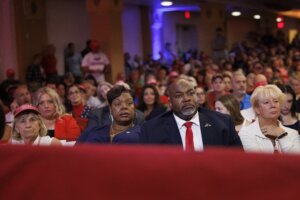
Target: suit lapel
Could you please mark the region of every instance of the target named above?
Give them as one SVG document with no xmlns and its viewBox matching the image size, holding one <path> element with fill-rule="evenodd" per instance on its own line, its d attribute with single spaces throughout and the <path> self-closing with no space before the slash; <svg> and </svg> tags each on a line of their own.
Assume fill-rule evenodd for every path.
<svg viewBox="0 0 300 200">
<path fill-rule="evenodd" d="M 201 114 L 201 112 L 199 110 L 200 127 L 203 143 L 203 145 L 209 145 L 214 144 L 214 136 L 215 136 L 214 132 L 213 123 L 208 119 L 207 119 L 205 115 Z"/>
<path fill-rule="evenodd" d="M 182 142 L 179 130 L 177 124 L 173 115 L 173 114 L 167 119 L 166 124 L 166 131 L 169 136 L 171 139 L 173 143 L 174 144 L 182 144 Z"/>
<path fill-rule="evenodd" d="M 108 106 L 106 107 L 104 107 L 103 110 L 102 116 L 101 121 L 102 119 L 101 124 L 104 125 L 111 124 L 112 122 L 110 111 Z"/>
</svg>

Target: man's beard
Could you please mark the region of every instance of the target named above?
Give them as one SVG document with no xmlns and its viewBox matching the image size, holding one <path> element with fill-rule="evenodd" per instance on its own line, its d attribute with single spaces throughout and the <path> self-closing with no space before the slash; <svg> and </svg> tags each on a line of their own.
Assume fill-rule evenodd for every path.
<svg viewBox="0 0 300 200">
<path fill-rule="evenodd" d="M 192 108 L 189 108 L 185 109 L 182 111 L 182 115 L 186 116 L 190 116 L 194 114 L 195 114 L 196 111 L 196 107 Z"/>
</svg>

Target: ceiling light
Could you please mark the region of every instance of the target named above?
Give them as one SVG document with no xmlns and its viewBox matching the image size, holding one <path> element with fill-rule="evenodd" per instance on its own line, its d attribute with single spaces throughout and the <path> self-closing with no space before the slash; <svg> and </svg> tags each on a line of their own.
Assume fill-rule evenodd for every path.
<svg viewBox="0 0 300 200">
<path fill-rule="evenodd" d="M 257 20 L 262 18 L 261 17 L 261 16 L 257 14 L 253 16 L 255 20 L 256 18 Z"/>
<path fill-rule="evenodd" d="M 276 22 L 282 22 L 283 21 L 282 17 L 277 17 L 276 20 Z"/>
<path fill-rule="evenodd" d="M 241 14 L 241 12 L 239 11 L 234 11 L 230 14 L 233 16 L 240 16 Z"/>
<path fill-rule="evenodd" d="M 171 1 L 162 1 L 161 4 L 163 6 L 169 6 L 173 5 L 173 2 Z"/>
</svg>

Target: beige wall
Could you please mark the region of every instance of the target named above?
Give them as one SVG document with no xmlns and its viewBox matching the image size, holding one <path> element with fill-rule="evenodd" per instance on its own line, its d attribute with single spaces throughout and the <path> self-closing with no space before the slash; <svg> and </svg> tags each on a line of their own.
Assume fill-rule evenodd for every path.
<svg viewBox="0 0 300 200">
<path fill-rule="evenodd" d="M 69 42 L 74 42 L 77 51 L 81 52 L 85 45 L 86 39 L 90 39 L 90 29 L 89 18 L 87 13 L 85 0 L 47 0 L 46 5 L 47 21 L 46 19 L 48 38 L 48 43 L 56 45 L 56 56 L 58 60 L 58 65 L 59 74 L 64 74 L 64 67 L 63 54 L 64 50 Z"/>
<path fill-rule="evenodd" d="M 141 11 L 139 6 L 131 5 L 125 5 L 124 8 L 122 16 L 123 37 L 123 47 L 125 52 L 129 52 L 132 56 L 132 57 L 136 54 L 142 56 L 142 48 L 143 50 L 142 43 L 142 38 Z"/>
<path fill-rule="evenodd" d="M 46 22 L 45 9 L 45 0 L 39 0 L 35 1 L 36 3 L 36 8 L 35 12 L 32 11 L 30 5 L 24 3 L 30 1 L 21 1 L 15 0 L 14 13 L 15 11 L 15 23 L 16 45 L 16 53 L 18 66 L 18 70 L 19 78 L 24 81 L 25 79 L 25 74 L 27 67 L 32 61 L 34 55 L 42 50 L 47 40 Z"/>
<path fill-rule="evenodd" d="M 5 78 L 5 73 L 8 68 L 12 68 L 16 70 L 17 72 L 17 66 L 16 47 L 15 34 L 14 17 L 14 13 L 13 0 L 1 0 L 0 3 L 0 43 L 2 48 L 0 48 L 0 81 L 4 80 L 6 77 Z"/>
<path fill-rule="evenodd" d="M 250 20 L 246 18 L 240 17 L 229 17 L 229 21 L 228 19 L 226 30 L 227 28 L 227 34 L 228 48 L 230 49 L 234 43 L 239 42 L 240 42 L 246 39 L 246 36 L 249 31 L 259 31 L 259 26 L 258 22 L 253 19 L 254 20 Z"/>
<path fill-rule="evenodd" d="M 164 14 L 163 21 L 163 44 L 170 41 L 173 45 L 173 50 L 175 51 L 177 50 L 174 44 L 176 44 L 176 25 L 179 24 L 196 26 L 197 34 L 198 38 L 197 39 L 198 43 L 197 45 L 199 50 L 203 50 L 208 53 L 212 52 L 211 51 L 211 41 L 214 35 L 216 27 L 224 27 L 225 22 L 224 15 L 224 8 L 219 5 L 212 5 L 215 7 L 209 6 L 203 6 L 200 12 L 191 12 L 191 19 L 184 19 L 184 12 L 169 12 Z"/>
<path fill-rule="evenodd" d="M 47 43 L 53 43 L 57 48 L 58 68 L 60 74 L 64 73 L 63 68 L 63 51 L 68 42 L 74 42 L 78 51 L 81 51 L 85 45 L 85 41 L 91 37 L 90 18 L 87 12 L 86 4 L 86 0 L 37 0 L 38 10 L 36 15 L 30 14 L 30 9 L 22 4 L 27 1 L 13 0 L 0 0 L 0 42 L 3 48 L 0 49 L 0 73 L 4 75 L 5 70 L 10 67 L 15 68 L 21 80 L 24 80 L 26 68 L 31 61 L 34 54 L 41 52 Z M 233 42 L 243 40 L 248 31 L 259 31 L 263 34 L 267 25 L 265 18 L 260 22 L 256 22 L 250 18 L 235 18 L 224 15 L 224 8 L 220 5 L 206 4 L 201 6 L 201 11 L 198 13 L 191 13 L 192 18 L 188 20 L 184 19 L 183 12 L 175 12 L 165 13 L 163 20 L 164 24 L 162 29 L 163 43 L 168 42 L 175 44 L 176 40 L 176 24 L 188 24 L 196 26 L 198 36 L 197 43 L 199 50 L 203 50 L 210 54 L 211 50 L 211 41 L 214 34 L 215 28 L 219 26 L 224 27 L 227 32 L 229 48 Z M 151 52 L 151 42 L 150 25 L 148 19 L 150 9 L 143 9 L 138 6 L 130 6 L 125 4 L 123 16 L 123 41 L 124 51 L 129 51 L 133 54 L 146 54 Z M 285 18 L 286 26 L 284 30 L 287 34 L 290 28 L 299 30 L 299 20 L 289 18 Z M 272 16 L 269 16 L 269 22 L 276 31 L 276 23 L 271 20 Z M 5 76 L 0 76 L 0 80 L 4 80 Z"/>
<path fill-rule="evenodd" d="M 106 53 L 110 61 L 111 70 L 105 74 L 106 81 L 114 82 L 116 75 L 120 72 L 124 72 L 124 60 L 123 41 L 122 18 L 123 5 L 123 1 L 116 1 L 106 0 L 98 1 L 99 5 L 95 0 L 86 0 L 87 9 L 90 19 L 90 25 L 91 34 L 94 39 L 98 40 L 100 45 L 100 49 L 105 53 Z"/>
</svg>

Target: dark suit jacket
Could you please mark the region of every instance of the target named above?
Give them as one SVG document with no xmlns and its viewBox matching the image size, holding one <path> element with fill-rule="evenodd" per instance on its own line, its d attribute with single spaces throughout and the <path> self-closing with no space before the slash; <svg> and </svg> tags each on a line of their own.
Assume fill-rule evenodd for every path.
<svg viewBox="0 0 300 200">
<path fill-rule="evenodd" d="M 159 106 L 155 108 L 149 113 L 149 115 L 145 117 L 145 121 L 148 121 L 158 116 L 163 113 L 167 110 L 167 108 L 163 106 Z"/>
<path fill-rule="evenodd" d="M 133 127 L 125 131 L 114 136 L 114 137 L 111 143 L 110 138 L 110 125 L 107 125 L 99 127 L 94 127 L 86 131 L 77 139 L 76 144 L 85 143 L 104 143 L 111 144 L 109 143 L 118 144 L 131 144 L 138 143 L 139 141 L 140 129 L 140 125 L 136 125 Z"/>
<path fill-rule="evenodd" d="M 204 147 L 209 145 L 212 146 L 241 146 L 241 142 L 238 135 L 235 131 L 235 127 L 233 121 L 229 115 L 225 115 L 220 113 L 203 108 L 198 109 L 202 138 Z M 165 144 L 182 145 L 182 142 L 179 130 L 172 111 L 169 111 L 149 121 L 144 123 L 141 129 L 140 141 L 141 143 L 156 144 Z"/>
<path fill-rule="evenodd" d="M 88 130 L 92 128 L 93 127 L 99 127 L 107 125 L 109 125 L 113 122 L 112 121 L 110 113 L 109 108 L 110 107 L 106 106 L 102 108 L 95 108 L 94 110 L 90 111 L 88 117 L 88 121 L 87 126 L 85 130 Z M 144 116 L 142 112 L 138 110 L 135 110 L 135 114 L 134 124 L 138 124 L 141 125 L 144 121 Z"/>
</svg>

